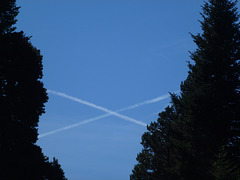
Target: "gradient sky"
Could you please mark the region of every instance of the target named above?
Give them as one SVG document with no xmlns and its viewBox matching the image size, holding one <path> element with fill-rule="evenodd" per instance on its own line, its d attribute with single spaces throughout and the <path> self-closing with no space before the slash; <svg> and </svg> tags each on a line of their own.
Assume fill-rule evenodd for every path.
<svg viewBox="0 0 240 180">
<path fill-rule="evenodd" d="M 44 0 L 39 1 L 19 0 L 17 4 L 21 7 L 17 25 L 18 30 L 23 30 L 28 36 L 32 36 L 31 41 L 43 54 L 44 76 L 43 81 L 47 89 L 60 92 L 107 109 L 113 111 L 139 103 L 179 90 L 180 83 L 186 78 L 188 69 L 186 61 L 190 60 L 188 50 L 192 51 L 196 48 L 188 32 L 195 34 L 201 31 L 199 22 L 201 7 L 203 0 L 174 0 L 170 1 L 154 0 L 79 0 L 62 1 Z M 123 119 L 118 116 L 109 116 L 86 124 L 80 122 L 105 114 L 103 111 L 51 93 L 49 101 L 46 105 L 46 113 L 40 118 L 39 129 L 39 135 L 77 123 L 82 125 L 40 138 L 37 144 L 41 146 L 45 155 L 58 158 L 68 180 L 128 180 L 135 163 L 136 156 L 141 150 L 141 135 L 146 131 L 146 127 Z M 156 102 L 143 105 L 120 113 L 125 116 L 148 124 L 158 118 L 157 114 L 169 103 L 169 98 Z"/>
</svg>

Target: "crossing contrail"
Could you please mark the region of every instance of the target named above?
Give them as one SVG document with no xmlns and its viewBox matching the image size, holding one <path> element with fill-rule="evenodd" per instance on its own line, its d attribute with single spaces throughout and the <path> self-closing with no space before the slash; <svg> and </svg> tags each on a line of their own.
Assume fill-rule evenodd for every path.
<svg viewBox="0 0 240 180">
<path fill-rule="evenodd" d="M 118 113 L 110 110 L 104 107 L 97 105 L 94 104 L 78 98 L 68 95 L 64 93 L 58 92 L 51 90 L 46 91 L 52 94 L 60 96 L 71 100 L 79 103 L 82 104 L 89 106 L 102 111 L 115 116 L 123 119 L 134 123 L 139 125 L 146 126 L 147 124 L 143 122 L 137 120 L 124 115 Z"/>
<path fill-rule="evenodd" d="M 128 121 L 144 126 L 148 125 L 145 123 L 134 119 L 123 115 L 118 113 L 119 112 L 120 112 L 132 109 L 148 104 L 154 103 L 165 99 L 169 97 L 169 94 L 167 94 L 139 103 L 129 106 L 125 108 L 120 109 L 116 111 L 112 111 L 100 106 L 88 102 L 75 97 L 70 96 L 66 94 L 58 92 L 52 90 L 48 90 L 48 94 L 49 93 L 63 97 L 77 102 L 83 104 L 87 105 L 94 108 L 107 112 L 107 114 L 106 114 L 89 119 L 61 128 L 39 135 L 39 139 L 40 138 L 57 133 L 63 131 L 79 126 L 85 124 L 101 119 L 109 116 L 114 115 Z"/>
</svg>

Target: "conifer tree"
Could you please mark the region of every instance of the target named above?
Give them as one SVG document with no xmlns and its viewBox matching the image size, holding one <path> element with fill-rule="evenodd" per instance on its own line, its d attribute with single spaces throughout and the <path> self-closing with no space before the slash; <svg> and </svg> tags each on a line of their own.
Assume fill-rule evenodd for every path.
<svg viewBox="0 0 240 180">
<path fill-rule="evenodd" d="M 163 161 L 168 152 L 166 151 L 158 153 L 156 149 L 150 158 L 147 154 L 145 158 L 138 159 L 139 163 L 135 167 L 131 176 L 131 180 L 141 179 L 145 179 L 138 176 L 136 168 L 140 166 L 148 170 L 158 169 L 154 171 L 150 171 L 151 174 L 157 173 L 160 177 L 154 179 L 167 179 L 171 176 L 165 175 L 161 175 L 160 171 L 170 172 L 178 176 L 178 178 L 169 178 L 188 180 L 197 179 L 201 180 L 216 179 L 224 179 L 218 172 L 219 168 L 226 172 L 230 172 L 236 174 L 232 179 L 239 177 L 240 163 L 240 91 L 240 32 L 239 17 L 236 5 L 238 1 L 222 0 L 209 0 L 209 2 L 204 2 L 201 25 L 203 33 L 191 36 L 198 47 L 195 52 L 191 53 L 191 58 L 194 62 L 189 64 L 189 73 L 187 78 L 181 85 L 181 91 L 180 96 L 172 95 L 172 106 L 176 111 L 176 115 L 169 127 L 158 128 L 153 130 L 161 134 L 167 132 L 158 139 L 158 142 L 163 142 L 156 148 L 161 149 L 168 147 L 168 137 L 174 137 L 174 141 L 170 142 L 176 151 L 172 156 L 173 161 L 173 165 L 164 169 L 161 164 L 155 167 L 150 166 L 142 160 L 147 158 L 152 160 L 159 158 Z M 166 108 L 165 112 L 159 114 L 160 118 L 171 123 L 169 114 L 166 118 L 162 115 L 168 111 Z M 142 136 L 142 143 L 146 142 L 146 135 L 148 132 Z M 151 130 L 155 123 L 152 123 L 148 128 L 149 132 Z M 163 124 L 163 120 L 157 122 L 159 127 Z M 145 151 L 147 146 L 145 145 L 142 151 Z M 223 166 L 223 161 L 229 164 Z M 152 144 L 148 143 L 151 149 Z M 219 156 L 219 154 L 224 154 L 224 156 Z"/>
<path fill-rule="evenodd" d="M 137 158 L 138 164 L 134 166 L 133 172 L 130 176 L 130 180 L 143 180 L 147 179 L 152 180 L 171 180 L 180 179 L 179 160 L 180 158 L 178 152 L 182 142 L 184 139 L 180 138 L 182 137 L 181 130 L 177 124 L 180 117 L 179 109 L 178 100 L 175 94 L 171 94 L 172 98 L 175 102 L 170 106 L 166 107 L 164 111 L 160 113 L 157 122 L 153 122 L 147 127 L 148 131 L 143 134 L 141 143 L 143 146 L 142 152 L 138 154 Z"/>
<path fill-rule="evenodd" d="M 58 176 L 57 172 L 62 172 L 61 177 L 65 178 L 62 170 L 60 166 L 56 166 L 56 162 L 52 165 L 43 154 L 41 148 L 35 144 L 38 138 L 38 124 L 40 115 L 45 112 L 44 109 L 44 103 L 46 103 L 48 99 L 46 91 L 41 80 L 43 75 L 42 72 L 42 57 L 39 50 L 32 45 L 29 37 L 25 36 L 23 32 L 15 32 L 16 28 L 14 26 L 19 9 L 16 5 L 15 0 L 2 0 L 0 4 L 0 179 L 23 179 L 30 180 L 35 179 L 40 180 L 49 179 L 56 179 L 49 177 Z M 59 171 L 54 171 L 50 169 L 59 169 Z M 49 171 L 53 172 L 51 174 L 47 173 Z"/>
</svg>

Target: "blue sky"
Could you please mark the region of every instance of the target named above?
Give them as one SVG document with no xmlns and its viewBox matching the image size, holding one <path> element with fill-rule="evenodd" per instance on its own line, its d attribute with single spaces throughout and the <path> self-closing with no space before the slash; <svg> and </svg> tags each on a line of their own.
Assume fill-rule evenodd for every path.
<svg viewBox="0 0 240 180">
<path fill-rule="evenodd" d="M 85 0 L 55 1 L 43 0 L 39 1 L 19 0 L 17 4 L 21 6 L 17 24 L 18 30 L 23 30 L 28 36 L 32 36 L 31 41 L 33 45 L 40 49 L 43 56 L 44 74 L 43 81 L 47 89 L 60 92 L 106 109 L 113 111 L 139 103 L 179 90 L 179 85 L 187 76 L 187 65 L 186 61 L 190 60 L 188 50 L 192 51 L 196 48 L 188 32 L 195 34 L 201 31 L 199 22 L 201 7 L 203 0 L 165 1 L 149 0 Z M 38 143 L 42 148 L 44 153 L 51 158 L 57 157 L 69 180 L 127 180 L 136 162 L 136 156 L 141 150 L 141 135 L 146 131 L 146 127 L 123 119 L 118 116 L 113 115 L 86 124 L 40 138 Z M 49 101 L 46 105 L 46 113 L 40 118 L 39 129 L 39 135 L 105 114 L 102 110 L 50 93 Z M 158 118 L 157 114 L 169 103 L 169 98 L 156 102 L 143 105 L 120 113 L 125 116 L 148 124 Z"/>
</svg>

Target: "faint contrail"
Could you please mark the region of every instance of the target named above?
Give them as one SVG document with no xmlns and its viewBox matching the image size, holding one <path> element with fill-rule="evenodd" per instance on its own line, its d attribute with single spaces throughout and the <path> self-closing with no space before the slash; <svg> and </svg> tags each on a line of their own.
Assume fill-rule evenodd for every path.
<svg viewBox="0 0 240 180">
<path fill-rule="evenodd" d="M 65 127 L 50 131 L 39 135 L 38 138 L 40 138 L 50 135 L 63 131 L 79 126 L 85 124 L 95 121 L 99 119 L 103 119 L 102 118 L 110 116 L 110 114 L 103 114 L 105 115 L 97 116 L 97 117 L 82 121 L 81 122 L 66 126 Z"/>
<path fill-rule="evenodd" d="M 39 138 L 54 134 L 59 132 L 67 130 L 81 125 L 85 124 L 101 119 L 113 115 L 109 113 L 108 113 L 100 116 L 99 116 L 86 120 L 67 126 L 49 132 L 39 135 Z M 148 104 L 154 103 L 165 99 L 169 97 L 169 94 L 166 94 L 153 99 L 147 100 L 143 102 L 132 105 L 125 108 L 120 109 L 114 112 L 120 112 L 136 108 L 140 106 L 142 106 Z M 48 91 L 49 93 L 56 94 L 57 92 L 49 90 Z"/>
<path fill-rule="evenodd" d="M 148 100 L 147 100 L 143 102 L 135 104 L 131 106 L 129 106 L 125 108 L 123 108 L 117 111 L 118 112 L 124 111 L 136 108 L 147 104 L 151 104 L 165 99 L 169 97 L 170 95 L 168 94 L 166 94 L 161 96 Z"/>
</svg>

